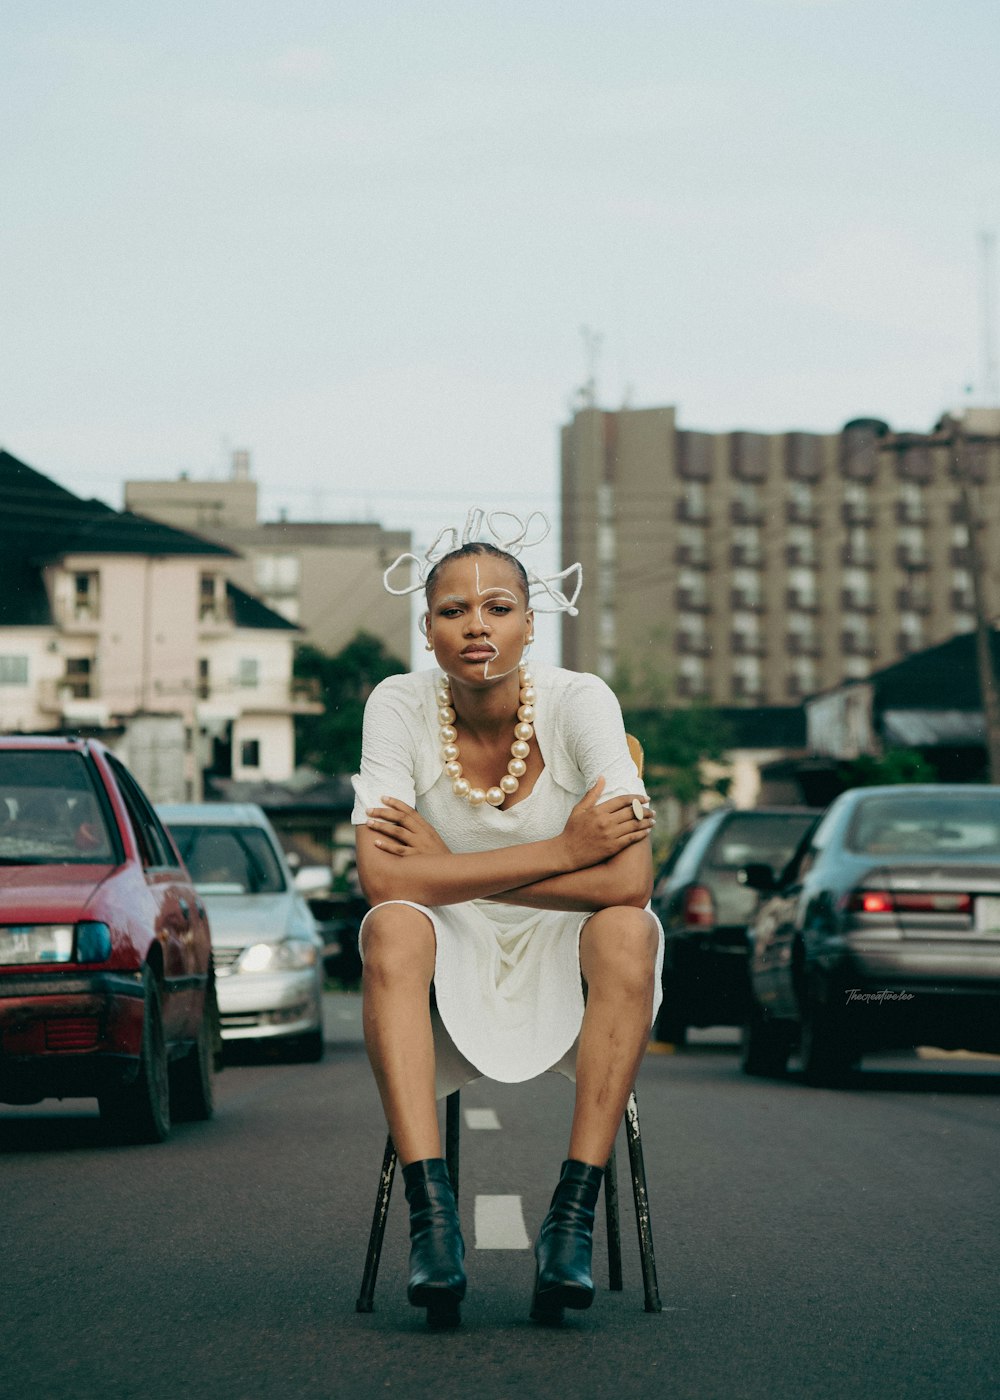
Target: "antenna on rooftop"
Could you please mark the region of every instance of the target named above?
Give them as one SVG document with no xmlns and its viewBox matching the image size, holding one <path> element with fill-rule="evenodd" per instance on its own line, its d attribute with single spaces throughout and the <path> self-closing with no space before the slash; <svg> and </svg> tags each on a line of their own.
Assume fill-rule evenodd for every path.
<svg viewBox="0 0 1000 1400">
<path fill-rule="evenodd" d="M 996 339 L 996 267 L 995 263 L 996 245 L 996 232 L 992 230 L 982 230 L 979 236 L 981 255 L 981 288 L 980 299 L 982 344 L 981 391 L 986 404 L 991 407 L 1000 405 L 1000 378 L 998 374 Z"/>
<path fill-rule="evenodd" d="M 604 339 L 604 335 L 585 325 L 579 329 L 584 343 L 587 376 L 577 393 L 578 406 L 582 408 L 594 408 L 597 402 L 597 370 L 601 347 Z"/>
</svg>

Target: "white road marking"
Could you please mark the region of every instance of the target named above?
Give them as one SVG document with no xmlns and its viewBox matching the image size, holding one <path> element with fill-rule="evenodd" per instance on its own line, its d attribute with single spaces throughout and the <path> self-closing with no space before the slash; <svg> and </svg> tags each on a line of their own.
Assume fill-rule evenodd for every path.
<svg viewBox="0 0 1000 1400">
<path fill-rule="evenodd" d="M 489 1108 L 466 1108 L 464 1112 L 465 1124 L 469 1129 L 488 1130 L 496 1130 L 500 1128 L 499 1120 L 494 1110 Z"/>
<path fill-rule="evenodd" d="M 526 1232 L 523 1215 L 521 1197 L 517 1195 L 477 1195 L 475 1199 L 475 1247 L 480 1250 L 495 1249 L 521 1250 L 531 1248 L 531 1242 Z"/>
</svg>

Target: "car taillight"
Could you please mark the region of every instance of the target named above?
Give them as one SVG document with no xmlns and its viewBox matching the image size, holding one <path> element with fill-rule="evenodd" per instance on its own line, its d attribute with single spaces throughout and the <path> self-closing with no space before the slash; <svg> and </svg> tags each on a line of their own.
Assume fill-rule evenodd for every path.
<svg viewBox="0 0 1000 1400">
<path fill-rule="evenodd" d="M 710 891 L 704 886 L 692 885 L 685 890 L 683 905 L 683 918 L 686 925 L 698 927 L 711 927 L 715 921 L 714 902 Z"/>
<path fill-rule="evenodd" d="M 852 911 L 870 914 L 905 913 L 931 913 L 970 914 L 972 906 L 972 896 L 966 893 L 946 892 L 898 892 L 858 889 L 849 896 L 848 907 Z"/>
</svg>

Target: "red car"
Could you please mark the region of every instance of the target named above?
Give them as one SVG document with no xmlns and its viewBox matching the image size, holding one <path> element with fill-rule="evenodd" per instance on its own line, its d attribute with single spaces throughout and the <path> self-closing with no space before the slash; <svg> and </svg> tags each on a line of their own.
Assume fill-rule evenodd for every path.
<svg viewBox="0 0 1000 1400">
<path fill-rule="evenodd" d="M 96 740 L 7 736 L 0 739 L 0 1102 L 27 1104 L 49 1097 L 97 1097 L 105 1127 L 117 1140 L 159 1142 L 169 1134 L 172 1119 L 209 1119 L 213 1108 L 213 1074 L 222 1051 L 206 912 L 172 841 L 135 779 L 114 754 Z"/>
</svg>

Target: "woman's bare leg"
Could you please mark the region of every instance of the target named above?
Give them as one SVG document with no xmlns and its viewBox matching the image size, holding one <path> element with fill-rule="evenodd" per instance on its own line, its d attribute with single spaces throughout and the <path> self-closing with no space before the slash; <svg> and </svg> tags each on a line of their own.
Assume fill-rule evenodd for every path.
<svg viewBox="0 0 1000 1400">
<path fill-rule="evenodd" d="M 430 990 L 434 973 L 436 945 L 432 923 L 421 911 L 399 904 L 388 904 L 375 908 L 366 919 L 363 935 L 363 1021 L 366 1047 L 400 1165 L 442 1156 L 435 1092 L 435 1059 L 430 1014 Z"/>
<path fill-rule="evenodd" d="M 587 1001 L 579 1042 L 576 1066 L 576 1097 L 568 1155 L 571 1159 L 604 1168 L 608 1159 L 648 1040 L 653 1002 L 653 986 L 658 936 L 654 920 L 645 910 L 618 906 L 597 912 L 585 923 L 580 942 L 581 971 L 587 987 Z"/>
</svg>

